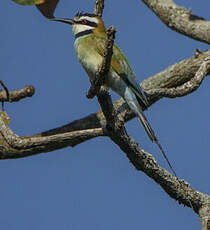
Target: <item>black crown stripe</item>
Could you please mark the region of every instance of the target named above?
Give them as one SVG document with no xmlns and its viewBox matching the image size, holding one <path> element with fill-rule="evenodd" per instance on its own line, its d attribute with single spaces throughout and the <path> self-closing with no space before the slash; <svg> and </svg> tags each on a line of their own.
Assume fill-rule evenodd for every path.
<svg viewBox="0 0 210 230">
<path fill-rule="evenodd" d="M 89 13 L 85 13 L 82 11 L 79 12 L 77 12 L 75 16 L 79 17 L 84 16 L 95 17 L 98 15 Z"/>
</svg>

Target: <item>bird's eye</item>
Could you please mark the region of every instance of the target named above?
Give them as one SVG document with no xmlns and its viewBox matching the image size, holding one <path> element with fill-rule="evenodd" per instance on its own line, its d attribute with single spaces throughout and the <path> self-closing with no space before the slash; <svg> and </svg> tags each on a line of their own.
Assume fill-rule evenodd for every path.
<svg viewBox="0 0 210 230">
<path fill-rule="evenodd" d="M 82 19 L 84 20 L 81 20 L 82 25 L 83 24 L 87 24 L 87 20 L 86 19 Z"/>
</svg>

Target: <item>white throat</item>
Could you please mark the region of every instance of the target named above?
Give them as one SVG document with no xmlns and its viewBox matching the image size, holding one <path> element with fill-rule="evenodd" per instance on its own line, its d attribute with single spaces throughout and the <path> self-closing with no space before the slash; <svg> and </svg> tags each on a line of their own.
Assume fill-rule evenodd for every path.
<svg viewBox="0 0 210 230">
<path fill-rule="evenodd" d="M 72 30 L 74 34 L 75 35 L 81 32 L 88 30 L 92 30 L 95 28 L 87 25 L 78 24 L 74 24 L 72 28 Z"/>
</svg>

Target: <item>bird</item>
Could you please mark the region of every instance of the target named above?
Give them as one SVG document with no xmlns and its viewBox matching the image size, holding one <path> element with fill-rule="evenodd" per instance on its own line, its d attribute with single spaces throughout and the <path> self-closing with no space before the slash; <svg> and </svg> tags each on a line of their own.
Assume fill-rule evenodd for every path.
<svg viewBox="0 0 210 230">
<path fill-rule="evenodd" d="M 79 61 L 86 72 L 91 82 L 94 82 L 95 76 L 101 65 L 104 57 L 105 44 L 107 37 L 105 25 L 101 17 L 91 13 L 78 12 L 74 17 L 74 19 L 64 18 L 51 18 L 50 20 L 64 23 L 68 24 L 72 26 L 72 30 L 75 37 L 74 47 Z M 134 73 L 128 61 L 123 53 L 115 43 L 113 46 L 113 53 L 112 57 L 109 71 L 105 79 L 105 86 L 110 88 L 125 100 L 130 108 L 136 115 L 139 119 L 143 127 L 151 141 L 156 143 L 162 153 L 174 175 L 176 176 L 176 173 L 169 161 L 151 126 L 143 112 L 143 110 L 147 109 L 149 104 L 147 99 L 143 91 L 137 81 Z"/>
</svg>

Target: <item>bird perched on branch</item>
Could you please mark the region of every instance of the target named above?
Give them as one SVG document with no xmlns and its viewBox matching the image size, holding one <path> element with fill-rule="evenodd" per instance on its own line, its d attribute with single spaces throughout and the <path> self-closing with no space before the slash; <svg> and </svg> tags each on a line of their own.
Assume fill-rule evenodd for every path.
<svg viewBox="0 0 210 230">
<path fill-rule="evenodd" d="M 77 13 L 73 19 L 59 18 L 53 18 L 50 20 L 66 23 L 72 26 L 72 28 L 75 38 L 75 42 L 74 44 L 77 56 L 79 60 L 89 77 L 92 83 L 102 63 L 104 56 L 105 44 L 107 37 L 106 31 L 103 20 L 98 16 L 94 14 L 84 13 Z M 148 103 L 145 95 L 140 86 L 137 82 L 133 71 L 124 55 L 117 45 L 114 44 L 113 49 L 113 53 L 109 72 L 105 79 L 105 85 L 110 88 L 123 98 L 127 103 L 132 111 L 137 115 L 140 121 L 151 141 L 155 141 L 162 153 L 172 171 L 176 174 L 166 156 L 162 147 L 158 141 L 155 134 L 148 121 L 142 111 L 148 107 Z"/>
</svg>

